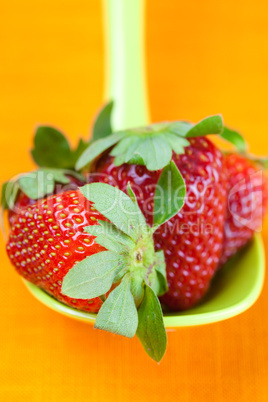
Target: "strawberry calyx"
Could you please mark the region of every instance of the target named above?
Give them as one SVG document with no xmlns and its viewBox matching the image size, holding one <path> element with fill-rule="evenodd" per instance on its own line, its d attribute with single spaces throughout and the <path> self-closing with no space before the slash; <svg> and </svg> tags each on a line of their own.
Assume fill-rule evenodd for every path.
<svg viewBox="0 0 268 402">
<path fill-rule="evenodd" d="M 65 135 L 61 132 L 53 127 L 47 126 L 39 126 L 36 131 L 34 137 L 34 146 L 31 152 L 32 157 L 34 161 L 39 167 L 44 168 L 74 169 L 75 164 L 80 156 L 90 143 L 90 141 L 86 142 L 80 138 L 78 144 L 75 149 L 71 149 L 70 145 Z"/>
<path fill-rule="evenodd" d="M 220 134 L 223 129 L 223 122 L 220 115 L 215 115 L 207 118 L 194 125 L 190 123 L 181 121 L 160 123 L 154 124 L 148 126 L 119 131 L 93 142 L 81 155 L 76 164 L 76 169 L 79 170 L 89 165 L 102 153 L 112 147 L 110 154 L 115 157 L 114 164 L 118 166 L 124 163 L 145 165 L 151 171 L 163 169 L 172 159 L 172 150 L 178 154 L 184 153 L 184 149 L 190 144 L 187 138 L 190 138 L 212 134 Z"/>
<path fill-rule="evenodd" d="M 129 184 L 127 194 L 115 187 L 102 183 L 92 183 L 79 188 L 85 198 L 94 203 L 94 208 L 109 221 L 98 220 L 98 224 L 89 226 L 83 230 L 96 237 L 96 242 L 107 250 L 90 256 L 74 265 L 64 277 L 61 292 L 66 296 L 79 299 L 90 299 L 99 296 L 104 302 L 96 318 L 94 327 L 131 338 L 136 334 L 150 357 L 159 362 L 165 353 L 167 343 L 167 339 L 161 307 L 157 296 L 161 296 L 168 290 L 164 255 L 162 251 L 155 252 L 153 237 L 155 230 L 178 212 L 182 207 L 182 203 L 177 204 L 171 203 L 169 215 L 157 214 L 156 209 L 154 213 L 158 217 L 153 227 L 148 226 L 144 217 L 138 205 L 136 197 Z M 171 196 L 174 196 L 178 183 L 181 178 L 179 171 L 174 171 L 174 166 L 170 164 L 162 171 L 158 184 L 164 194 L 166 188 L 161 186 L 170 170 L 170 181 Z M 180 181 L 181 185 L 185 187 L 184 181 Z M 104 296 L 110 291 L 108 297 Z M 165 197 L 161 200 L 165 203 Z M 155 209 L 160 206 L 156 204 Z"/>
<path fill-rule="evenodd" d="M 38 126 L 34 136 L 34 145 L 31 154 L 34 161 L 40 169 L 27 173 L 18 175 L 15 179 L 10 180 L 2 185 L 1 201 L 1 205 L 3 209 L 13 210 L 19 192 L 22 191 L 29 198 L 35 200 L 40 199 L 54 192 L 56 183 L 66 185 L 70 183 L 70 176 L 77 179 L 80 182 L 85 182 L 85 178 L 75 171 L 74 167 L 77 160 L 90 143 L 80 139 L 75 149 L 72 150 L 66 137 L 63 133 L 51 126 Z"/>
<path fill-rule="evenodd" d="M 173 151 L 177 154 L 183 154 L 185 149 L 189 144 L 188 139 L 213 134 L 218 134 L 224 139 L 233 144 L 240 151 L 245 150 L 246 144 L 240 133 L 224 127 L 221 115 L 210 116 L 195 124 L 183 121 L 167 122 L 152 124 L 145 127 L 141 127 L 118 131 L 112 133 L 111 121 L 112 115 L 113 102 L 109 102 L 99 114 L 97 122 L 93 130 L 93 141 L 84 151 L 78 159 L 75 166 L 78 171 L 90 167 L 103 152 L 109 151 L 110 155 L 114 157 L 114 165 L 119 166 L 125 163 L 144 165 L 151 171 L 159 170 L 166 166 L 171 160 Z M 103 131 L 99 130 L 98 135 L 94 135 L 96 125 L 97 128 L 104 127 Z"/>
<path fill-rule="evenodd" d="M 75 164 L 83 152 L 90 144 L 92 140 L 84 141 L 81 137 L 79 140 L 77 146 L 72 150 L 67 138 L 62 132 L 55 128 L 50 126 L 38 126 L 34 136 L 34 146 L 31 152 L 31 154 L 35 162 L 39 167 L 52 168 L 70 169 L 74 170 Z M 111 123 L 111 114 L 113 106 L 113 102 L 110 102 L 101 109 L 95 119 L 92 132 L 93 142 L 108 135 L 112 132 Z"/>
<path fill-rule="evenodd" d="M 41 199 L 48 195 L 53 194 L 56 184 L 68 185 L 70 182 L 70 177 L 77 179 L 81 183 L 85 182 L 85 178 L 80 174 L 72 170 L 51 168 L 40 168 L 40 169 L 17 176 L 15 179 L 4 183 L 2 187 L 1 201 L 1 205 L 4 210 L 6 209 L 13 210 L 19 192 L 22 191 L 28 198 L 35 200 Z"/>
<path fill-rule="evenodd" d="M 72 150 L 66 137 L 62 132 L 55 128 L 50 126 L 38 126 L 34 135 L 34 145 L 31 154 L 34 161 L 40 169 L 26 174 L 22 174 L 16 177 L 16 179 L 8 181 L 2 184 L 1 201 L 1 205 L 3 209 L 13 210 L 18 195 L 20 191 L 24 192 L 30 199 L 37 200 L 53 193 L 56 183 L 65 184 L 71 183 L 68 175 L 75 178 L 81 182 L 86 182 L 84 177 L 75 171 L 75 164 L 83 152 L 90 144 L 92 140 L 86 141 L 80 138 L 76 147 Z M 110 120 L 111 120 L 111 113 L 113 106 L 113 102 L 110 102 L 100 110 L 95 119 L 92 132 L 94 141 L 108 135 L 112 132 Z"/>
<path fill-rule="evenodd" d="M 237 131 L 225 126 L 221 134 L 221 137 L 225 140 L 229 142 L 235 146 L 237 152 L 241 153 L 245 153 L 247 150 L 247 144 L 243 136 Z"/>
</svg>

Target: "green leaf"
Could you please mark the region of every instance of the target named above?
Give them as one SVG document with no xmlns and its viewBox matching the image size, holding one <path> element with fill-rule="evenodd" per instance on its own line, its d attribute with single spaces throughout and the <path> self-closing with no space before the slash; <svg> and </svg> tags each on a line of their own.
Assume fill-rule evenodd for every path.
<svg viewBox="0 0 268 402">
<path fill-rule="evenodd" d="M 109 250 L 119 253 L 126 253 L 128 247 L 132 248 L 136 245 L 131 238 L 121 231 L 115 227 L 112 223 L 104 221 L 98 220 L 99 225 L 92 225 L 84 228 L 84 231 L 96 237 L 96 242 L 104 247 Z"/>
<path fill-rule="evenodd" d="M 72 170 L 56 169 L 39 169 L 39 170 L 23 174 L 15 181 L 11 181 L 4 183 L 2 187 L 1 204 L 3 209 L 13 209 L 19 190 L 23 191 L 28 197 L 36 200 L 53 193 L 56 183 L 66 184 L 70 183 L 70 178 L 67 176 L 71 176 L 82 182 L 85 182 L 85 178 L 77 172 Z"/>
<path fill-rule="evenodd" d="M 179 212 L 182 207 L 183 207 L 186 193 L 186 189 L 184 180 L 174 162 L 172 160 L 169 165 L 164 168 L 159 178 L 156 188 L 155 192 L 154 205 L 154 225 L 155 229 L 170 219 Z"/>
<path fill-rule="evenodd" d="M 88 257 L 76 264 L 74 266 L 66 275 L 63 280 L 61 292 L 67 296 L 79 299 L 90 299 L 104 294 L 109 291 L 116 275 L 123 267 L 123 261 L 119 254 L 109 251 L 103 251 Z"/>
<path fill-rule="evenodd" d="M 173 151 L 177 154 L 183 154 L 184 152 L 184 148 L 190 145 L 189 141 L 183 138 L 179 137 L 176 134 L 170 133 L 167 134 L 165 139 L 168 143 Z"/>
<path fill-rule="evenodd" d="M 1 205 L 4 210 L 8 208 L 8 201 L 6 196 L 7 190 L 7 188 L 9 184 L 10 183 L 14 184 L 11 182 L 5 182 L 4 184 L 3 182 L 1 193 Z"/>
<path fill-rule="evenodd" d="M 76 164 L 76 170 L 79 170 L 90 164 L 95 158 L 108 149 L 116 143 L 122 138 L 123 134 L 119 132 L 112 135 L 98 140 L 89 145 L 89 146 L 82 154 L 78 160 Z"/>
<path fill-rule="evenodd" d="M 108 103 L 102 108 L 95 121 L 93 129 L 93 141 L 95 141 L 108 136 L 112 133 L 111 120 L 111 116 L 114 104 L 112 100 L 111 102 Z"/>
<path fill-rule="evenodd" d="M 176 121 L 178 122 L 171 123 L 169 127 L 169 130 L 174 133 L 178 134 L 180 136 L 185 136 L 191 127 L 193 127 L 193 124 L 188 122 L 180 121 Z"/>
<path fill-rule="evenodd" d="M 136 136 L 130 135 L 132 136 L 126 136 L 126 137 L 121 139 L 115 146 L 111 151 L 110 154 L 112 156 L 118 156 L 116 157 L 123 155 L 124 157 L 124 162 L 125 160 L 125 154 L 128 150 L 130 146 L 137 141 L 137 136 Z"/>
<path fill-rule="evenodd" d="M 166 266 L 164 254 L 162 250 L 159 251 L 155 253 L 154 269 L 148 271 L 145 278 L 146 282 L 151 288 L 157 296 L 161 296 L 167 292 L 168 288 L 166 273 Z"/>
<path fill-rule="evenodd" d="M 114 163 L 117 167 L 123 163 L 146 165 L 148 170 L 160 170 L 169 163 L 172 157 L 172 150 L 178 153 L 184 153 L 184 147 L 189 145 L 189 143 L 186 139 L 179 136 L 175 133 L 169 131 L 170 125 L 157 124 L 150 126 L 152 130 L 148 133 L 144 127 L 144 133 L 137 134 L 137 129 L 130 130 L 125 133 L 126 137 L 120 140 L 116 146 L 111 150 L 110 154 L 115 157 Z M 156 132 L 156 129 L 160 126 L 161 130 Z"/>
<path fill-rule="evenodd" d="M 1 205 L 3 209 L 3 210 L 8 209 L 13 209 L 17 196 L 19 189 L 18 183 L 17 182 L 9 181 L 10 182 L 6 182 L 2 185 L 1 200 Z"/>
<path fill-rule="evenodd" d="M 134 135 L 129 135 L 125 133 L 126 137 L 120 140 L 116 146 L 111 150 L 110 154 L 111 156 L 115 156 L 114 162 L 115 166 L 119 166 L 124 163 L 129 163 L 134 164 L 145 165 L 144 161 L 140 154 L 138 153 L 137 148 L 139 145 L 143 140 L 143 138 L 139 135 L 140 136 Z"/>
<path fill-rule="evenodd" d="M 77 161 L 80 157 L 81 155 L 89 145 L 90 145 L 91 141 L 87 142 L 80 138 L 77 146 L 75 150 L 72 151 L 72 167 L 74 167 Z"/>
<path fill-rule="evenodd" d="M 129 159 L 127 163 L 129 164 L 140 165 L 146 165 L 143 159 L 139 154 L 136 154 L 132 156 L 131 159 Z M 114 161 L 115 162 L 118 164 L 115 166 L 120 166 L 119 161 L 121 159 L 117 159 L 120 157 L 116 157 Z M 123 163 L 125 163 L 124 161 Z"/>
<path fill-rule="evenodd" d="M 219 115 L 215 115 L 209 117 L 202 120 L 194 126 L 186 133 L 186 137 L 189 138 L 204 136 L 211 134 L 221 134 L 223 130 L 223 121 L 221 116 Z"/>
<path fill-rule="evenodd" d="M 20 189 L 31 199 L 39 199 L 44 197 L 45 195 L 53 193 L 55 183 L 53 174 L 48 173 L 48 171 L 40 169 L 39 171 L 30 172 L 23 176 L 19 177 L 18 181 Z"/>
<path fill-rule="evenodd" d="M 147 285 L 145 285 L 145 291 L 143 300 L 138 310 L 138 321 L 137 336 L 142 344 L 145 350 L 149 356 L 158 362 L 160 362 L 164 355 L 166 350 L 167 344 L 167 337 L 163 319 L 163 315 L 159 301 L 157 297 L 151 288 Z"/>
<path fill-rule="evenodd" d="M 39 170 L 28 173 L 20 176 L 18 180 L 18 185 L 21 190 L 30 198 L 35 199 L 39 199 L 53 193 L 56 183 L 66 184 L 70 183 L 70 178 L 65 175 L 72 176 L 76 178 L 81 181 L 86 181 L 79 173 L 69 170 L 57 169 L 39 169 Z"/>
<path fill-rule="evenodd" d="M 54 178 L 55 176 L 55 181 L 59 181 L 57 179 L 57 173 L 56 175 L 55 173 L 59 172 L 62 172 L 67 178 L 68 180 L 68 176 L 75 178 L 83 183 L 84 182 L 86 182 L 86 177 L 81 174 L 80 173 L 73 170 L 61 169 L 48 169 L 49 171 L 54 172 Z"/>
<path fill-rule="evenodd" d="M 120 190 L 115 187 L 102 183 L 93 183 L 83 186 L 80 190 L 86 198 L 94 203 L 97 210 L 108 219 L 120 230 L 129 236 L 135 242 L 140 234 L 139 219 L 136 208 L 130 197 Z"/>
<path fill-rule="evenodd" d="M 226 127 L 224 127 L 223 131 L 220 136 L 235 146 L 238 152 L 242 152 L 242 153 L 246 152 L 247 148 L 247 145 L 245 140 L 242 135 L 238 132 L 230 129 Z"/>
<path fill-rule="evenodd" d="M 170 147 L 169 143 L 164 140 L 158 135 L 149 136 L 142 141 L 136 151 L 137 154 L 141 156 L 148 170 L 152 171 L 161 169 L 169 163 L 171 159 L 172 155 L 172 151 Z"/>
<path fill-rule="evenodd" d="M 157 263 L 156 264 L 156 271 L 158 279 L 159 284 L 159 288 L 157 294 L 157 296 L 161 296 L 167 292 L 168 290 L 167 278 L 166 273 L 166 266 L 164 254 L 163 250 L 159 250 L 161 251 L 156 252 Z"/>
<path fill-rule="evenodd" d="M 101 308 L 97 316 L 94 327 L 100 329 L 104 330 L 131 338 L 135 335 L 137 329 L 138 323 L 138 316 L 134 300 L 130 290 L 130 282 L 129 277 L 125 276 L 122 281 L 120 285 L 115 288 L 109 295 L 107 299 Z"/>
<path fill-rule="evenodd" d="M 145 278 L 141 275 L 139 275 L 135 274 L 137 275 L 132 275 L 130 286 L 132 286 L 130 288 L 132 296 L 133 296 L 136 307 L 138 307 L 141 303 L 143 299 L 144 295 L 144 280 Z"/>
<path fill-rule="evenodd" d="M 51 180 L 55 180 L 53 181 L 56 182 L 63 184 L 67 184 L 70 183 L 70 179 L 67 177 L 65 172 L 69 173 L 66 171 L 59 169 L 45 169 L 43 170 L 47 175 L 51 175 Z M 70 171 L 70 175 L 72 175 L 72 173 L 74 172 Z"/>
<path fill-rule="evenodd" d="M 159 136 L 159 134 L 149 134 L 147 135 L 141 135 L 133 137 L 132 144 L 126 149 L 125 155 L 124 162 L 129 163 L 136 163 L 138 162 L 146 165 L 148 170 L 158 170 L 163 168 L 171 159 L 172 151 L 167 141 Z"/>
<path fill-rule="evenodd" d="M 159 250 L 156 254 L 157 259 L 156 270 L 159 272 L 166 278 L 166 269 L 165 258 L 163 250 Z"/>
<path fill-rule="evenodd" d="M 126 155 L 130 147 L 137 142 L 137 136 L 130 135 L 130 136 L 127 135 L 126 137 L 121 139 L 110 152 L 110 155 L 115 157 L 114 162 L 115 166 L 119 166 L 124 163 L 126 162 Z M 139 159 L 139 163 L 137 164 L 143 164 L 144 166 L 144 161 L 140 158 Z"/>
<path fill-rule="evenodd" d="M 72 153 L 68 142 L 64 135 L 59 131 L 51 127 L 47 126 L 39 126 L 35 134 L 34 143 L 34 148 L 31 152 L 33 158 L 37 165 L 41 167 L 64 168 L 72 168 Z"/>
<path fill-rule="evenodd" d="M 141 211 L 138 204 L 136 196 L 131 187 L 130 183 L 128 181 L 127 188 L 127 192 L 132 201 L 133 202 L 136 209 L 137 216 L 139 223 L 140 227 L 144 228 L 147 227 L 146 221 L 144 216 Z"/>
</svg>

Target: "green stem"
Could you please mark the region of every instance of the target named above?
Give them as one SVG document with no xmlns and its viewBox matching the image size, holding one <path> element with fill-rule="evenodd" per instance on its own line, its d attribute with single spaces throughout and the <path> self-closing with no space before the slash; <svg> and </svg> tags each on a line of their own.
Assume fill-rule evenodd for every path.
<svg viewBox="0 0 268 402">
<path fill-rule="evenodd" d="M 120 130 L 130 127 L 147 125 L 149 121 L 149 117 L 145 74 L 144 41 L 144 0 L 103 0 L 104 10 L 104 19 L 106 46 L 106 60 L 105 71 L 106 78 L 105 87 L 105 96 L 106 100 L 114 99 L 115 105 L 112 121 L 114 130 Z"/>
</svg>

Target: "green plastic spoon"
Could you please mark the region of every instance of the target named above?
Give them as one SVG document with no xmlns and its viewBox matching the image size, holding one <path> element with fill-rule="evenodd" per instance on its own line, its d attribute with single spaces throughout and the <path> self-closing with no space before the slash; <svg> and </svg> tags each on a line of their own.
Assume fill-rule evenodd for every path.
<svg viewBox="0 0 268 402">
<path fill-rule="evenodd" d="M 105 96 L 106 100 L 114 99 L 115 105 L 115 112 L 113 116 L 113 129 L 121 129 L 134 126 L 141 126 L 147 124 L 149 120 L 145 74 L 144 49 L 144 0 L 129 1 L 121 0 L 103 0 L 104 7 L 106 39 L 106 91 Z M 250 244 L 224 267 L 218 273 L 205 299 L 196 307 L 181 313 L 165 314 L 164 319 L 166 327 L 175 327 L 201 325 L 219 321 L 238 315 L 252 306 L 257 299 L 263 286 L 265 266 L 265 259 L 264 248 L 261 236 L 256 234 Z M 94 323 L 96 315 L 76 310 L 59 302 L 34 285 L 24 280 L 25 284 L 33 295 L 41 302 L 52 309 L 66 316 L 82 321 Z"/>
</svg>

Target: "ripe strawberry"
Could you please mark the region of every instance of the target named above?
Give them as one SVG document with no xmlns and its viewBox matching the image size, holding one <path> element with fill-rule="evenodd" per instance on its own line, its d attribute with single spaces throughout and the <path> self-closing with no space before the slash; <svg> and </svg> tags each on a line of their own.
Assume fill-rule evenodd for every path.
<svg viewBox="0 0 268 402">
<path fill-rule="evenodd" d="M 223 251 L 220 263 L 223 264 L 249 241 L 256 230 L 260 229 L 265 212 L 266 212 L 268 200 L 268 184 L 261 165 L 251 160 L 245 156 L 238 154 L 230 153 L 225 156 L 225 161 L 228 179 L 228 201 L 227 214 L 224 229 L 224 240 Z"/>
<path fill-rule="evenodd" d="M 14 219 L 6 248 L 10 259 L 19 274 L 62 302 L 78 309 L 98 313 L 94 327 L 129 337 L 138 336 L 146 351 L 153 359 L 160 361 L 165 353 L 167 341 L 161 307 L 157 297 L 163 294 L 167 289 L 164 254 L 154 250 L 153 231 L 146 223 L 131 187 L 127 187 L 129 196 L 119 190 L 106 184 L 93 183 L 82 187 L 79 191 L 67 192 L 49 197 L 23 209 Z M 174 165 L 163 170 L 165 174 L 171 169 L 175 180 L 172 185 L 180 179 L 180 174 Z M 167 218 L 158 216 L 158 227 L 166 222 Z M 172 205 L 171 217 L 179 210 Z M 160 176 L 159 182 L 160 188 L 163 180 Z"/>
<path fill-rule="evenodd" d="M 187 191 L 184 206 L 178 214 L 159 228 L 154 236 L 156 250 L 163 249 L 167 268 L 168 292 L 162 297 L 162 301 L 172 310 L 184 310 L 199 302 L 209 288 L 210 282 L 217 268 L 222 250 L 223 234 L 223 228 L 226 206 L 226 178 L 222 154 L 209 140 L 203 137 L 188 138 L 190 144 L 180 156 L 174 152 L 172 158 L 185 181 Z M 106 153 L 96 162 L 94 170 L 90 180 L 106 183 L 117 186 L 125 192 L 129 181 L 135 193 L 140 207 L 150 225 L 153 223 L 153 201 L 155 189 L 161 170 L 149 171 L 146 167 L 135 164 L 123 164 L 119 166 L 115 166 L 113 157 Z"/>
<path fill-rule="evenodd" d="M 31 205 L 21 210 L 19 214 L 13 216 L 10 236 L 6 247 L 8 255 L 18 273 L 62 302 L 78 309 L 97 313 L 102 303 L 99 297 L 91 300 L 74 299 L 61 294 L 61 285 L 64 277 L 77 261 L 81 261 L 86 257 L 104 250 L 102 246 L 96 243 L 93 237 L 83 232 L 85 226 L 97 224 L 97 219 L 104 220 L 106 219 L 94 209 L 79 191 L 69 191 L 62 194 L 55 195 Z"/>
</svg>

